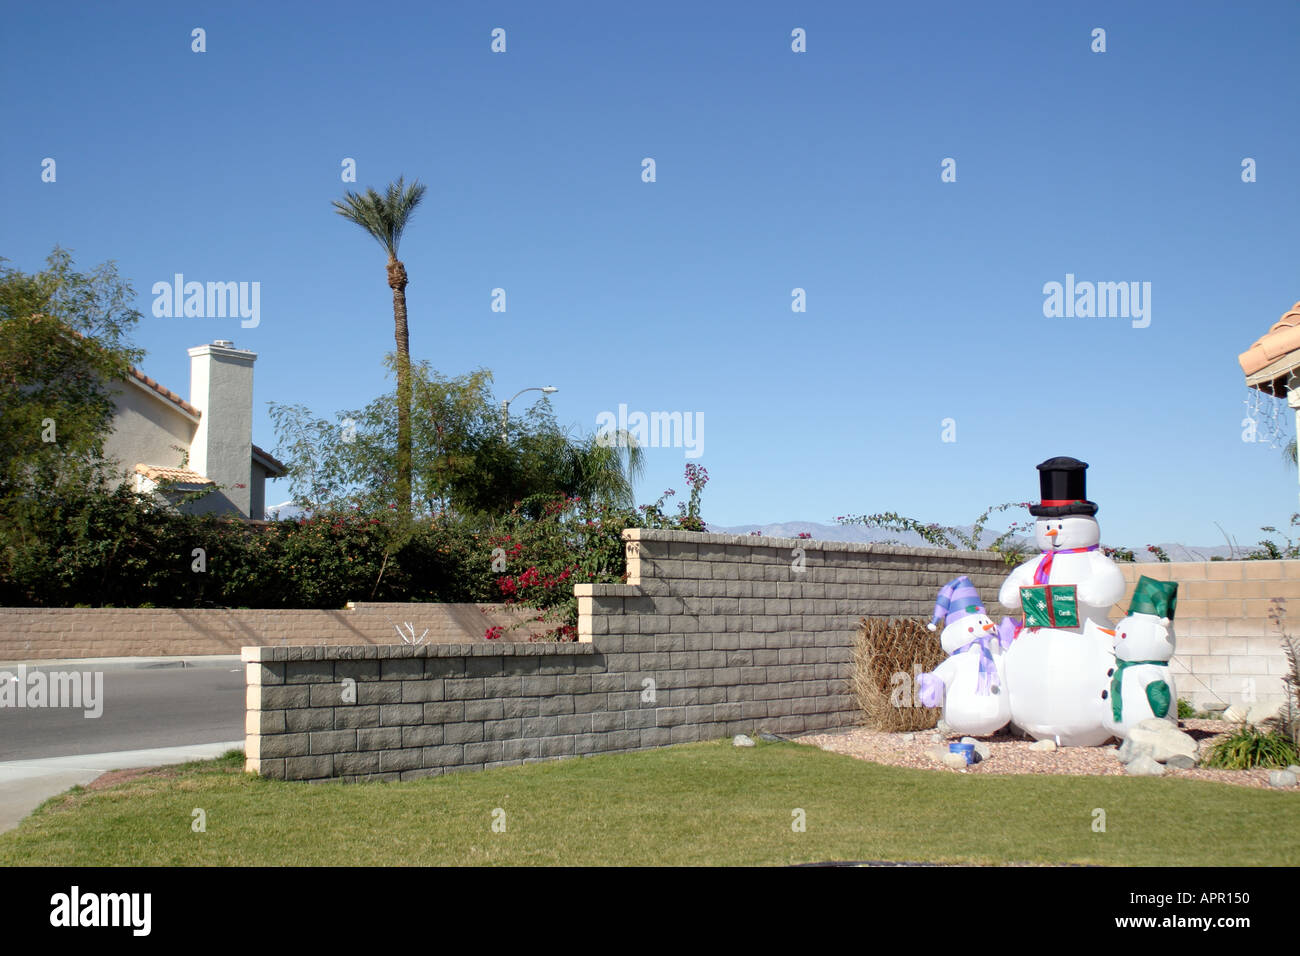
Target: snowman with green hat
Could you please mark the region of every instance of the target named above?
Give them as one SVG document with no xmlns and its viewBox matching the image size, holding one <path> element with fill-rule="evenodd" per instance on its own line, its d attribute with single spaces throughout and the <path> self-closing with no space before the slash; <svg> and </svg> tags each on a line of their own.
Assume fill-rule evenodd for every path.
<svg viewBox="0 0 1300 956">
<path fill-rule="evenodd" d="M 1169 664 L 1175 650 L 1173 626 L 1178 586 L 1176 582 L 1161 581 L 1143 575 L 1137 583 L 1127 616 L 1120 620 L 1114 628 L 1115 666 L 1107 674 L 1108 682 L 1101 695 L 1106 707 L 1105 726 L 1117 736 L 1127 738 L 1130 729 L 1144 720 L 1155 718 L 1177 721 L 1177 697 L 1174 679 Z"/>
</svg>

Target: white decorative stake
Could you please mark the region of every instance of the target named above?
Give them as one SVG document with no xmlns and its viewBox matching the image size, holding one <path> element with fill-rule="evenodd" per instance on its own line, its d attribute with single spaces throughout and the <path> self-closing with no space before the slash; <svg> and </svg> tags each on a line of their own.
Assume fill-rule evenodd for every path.
<svg viewBox="0 0 1300 956">
<path fill-rule="evenodd" d="M 403 622 L 408 631 L 404 633 L 401 626 L 395 624 L 394 627 L 401 638 L 404 644 L 413 645 L 417 645 L 421 644 L 428 632 L 428 627 L 418 638 L 414 634 L 414 624 L 410 622 Z"/>
</svg>

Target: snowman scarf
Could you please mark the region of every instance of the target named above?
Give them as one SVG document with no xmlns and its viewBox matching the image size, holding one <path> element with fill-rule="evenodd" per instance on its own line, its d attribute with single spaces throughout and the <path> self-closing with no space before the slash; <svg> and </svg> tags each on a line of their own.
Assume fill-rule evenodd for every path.
<svg viewBox="0 0 1300 956">
<path fill-rule="evenodd" d="M 1046 551 L 1042 552 L 1042 557 L 1035 571 L 1033 580 L 1035 585 L 1045 585 L 1049 583 L 1050 574 L 1055 554 L 1060 553 L 1075 554 L 1099 550 L 1097 545 L 1087 547 Z"/>
<path fill-rule="evenodd" d="M 1169 664 L 1168 660 L 1152 660 L 1142 661 L 1118 660 L 1112 675 L 1110 694 L 1113 718 L 1116 723 L 1122 721 L 1122 679 L 1124 670 L 1129 667 L 1140 665 L 1155 665 L 1168 668 Z M 1163 703 L 1163 712 L 1154 715 L 1164 717 L 1168 712 L 1168 692 L 1166 684 L 1163 695 L 1158 691 L 1148 691 L 1148 698 L 1152 706 L 1153 714 Z"/>
<path fill-rule="evenodd" d="M 979 665 L 979 673 L 976 690 L 977 695 L 988 696 L 997 684 L 997 676 L 996 667 L 990 647 L 991 642 L 1002 642 L 1002 636 L 997 632 L 975 638 L 955 651 L 953 656 L 968 651 L 975 650 L 980 654 Z"/>
</svg>

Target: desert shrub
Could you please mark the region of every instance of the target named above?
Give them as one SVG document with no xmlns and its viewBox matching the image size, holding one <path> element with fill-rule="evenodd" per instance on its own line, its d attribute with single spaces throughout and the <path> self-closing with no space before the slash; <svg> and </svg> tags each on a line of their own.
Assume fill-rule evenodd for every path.
<svg viewBox="0 0 1300 956">
<path fill-rule="evenodd" d="M 1243 724 L 1233 733 L 1212 746 L 1201 761 L 1202 766 L 1221 769 L 1240 770 L 1261 767 L 1283 768 L 1300 762 L 1300 751 L 1292 740 L 1275 730 L 1264 730 L 1249 724 Z"/>
<path fill-rule="evenodd" d="M 1182 698 L 1177 699 L 1177 713 L 1178 719 L 1189 719 L 1198 717 L 1198 711 L 1191 703 Z"/>
<path fill-rule="evenodd" d="M 854 667 L 852 685 L 865 724 L 872 729 L 887 731 L 913 731 L 935 727 L 942 712 L 942 708 L 924 708 L 917 704 L 917 675 L 931 671 L 946 658 L 937 634 L 928 630 L 924 621 L 915 619 L 865 619 L 861 621 L 855 644 Z"/>
</svg>

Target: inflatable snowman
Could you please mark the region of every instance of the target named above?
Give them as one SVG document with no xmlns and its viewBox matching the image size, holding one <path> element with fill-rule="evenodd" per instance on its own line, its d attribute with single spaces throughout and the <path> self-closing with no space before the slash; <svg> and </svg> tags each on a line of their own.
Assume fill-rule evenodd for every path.
<svg viewBox="0 0 1300 956">
<path fill-rule="evenodd" d="M 1024 628 L 1005 654 L 1005 672 L 1013 722 L 1036 739 L 1052 739 L 1062 746 L 1094 746 L 1105 742 L 1113 732 L 1104 724 L 1106 709 L 1096 690 L 1097 676 L 1112 666 L 1113 652 L 1108 610 L 1124 596 L 1125 582 L 1120 569 L 1098 549 L 1100 537 L 1096 504 L 1086 500 L 1086 462 L 1060 456 L 1039 464 L 1041 501 L 1028 509 L 1036 517 L 1035 537 L 1042 554 L 1018 566 L 1000 587 L 999 602 L 1007 608 L 1024 608 Z"/>
<path fill-rule="evenodd" d="M 1110 682 L 1100 695 L 1108 710 L 1104 723 L 1115 736 L 1127 737 L 1129 729 L 1142 721 L 1154 717 L 1177 721 L 1176 688 L 1169 664 L 1175 649 L 1175 639 L 1172 626 L 1178 586 L 1176 582 L 1158 581 L 1142 575 L 1136 586 L 1127 616 L 1116 624 L 1113 637 L 1115 662 L 1107 674 Z"/>
<path fill-rule="evenodd" d="M 939 640 L 949 656 L 934 672 L 920 675 L 920 701 L 925 706 L 943 706 L 943 718 L 956 733 L 978 736 L 992 734 L 1007 724 L 1011 716 L 1009 697 L 1005 690 L 1002 637 L 986 612 L 970 579 L 963 576 L 947 584 L 939 593 L 929 630 L 935 631 L 941 621 L 945 625 Z"/>
</svg>

